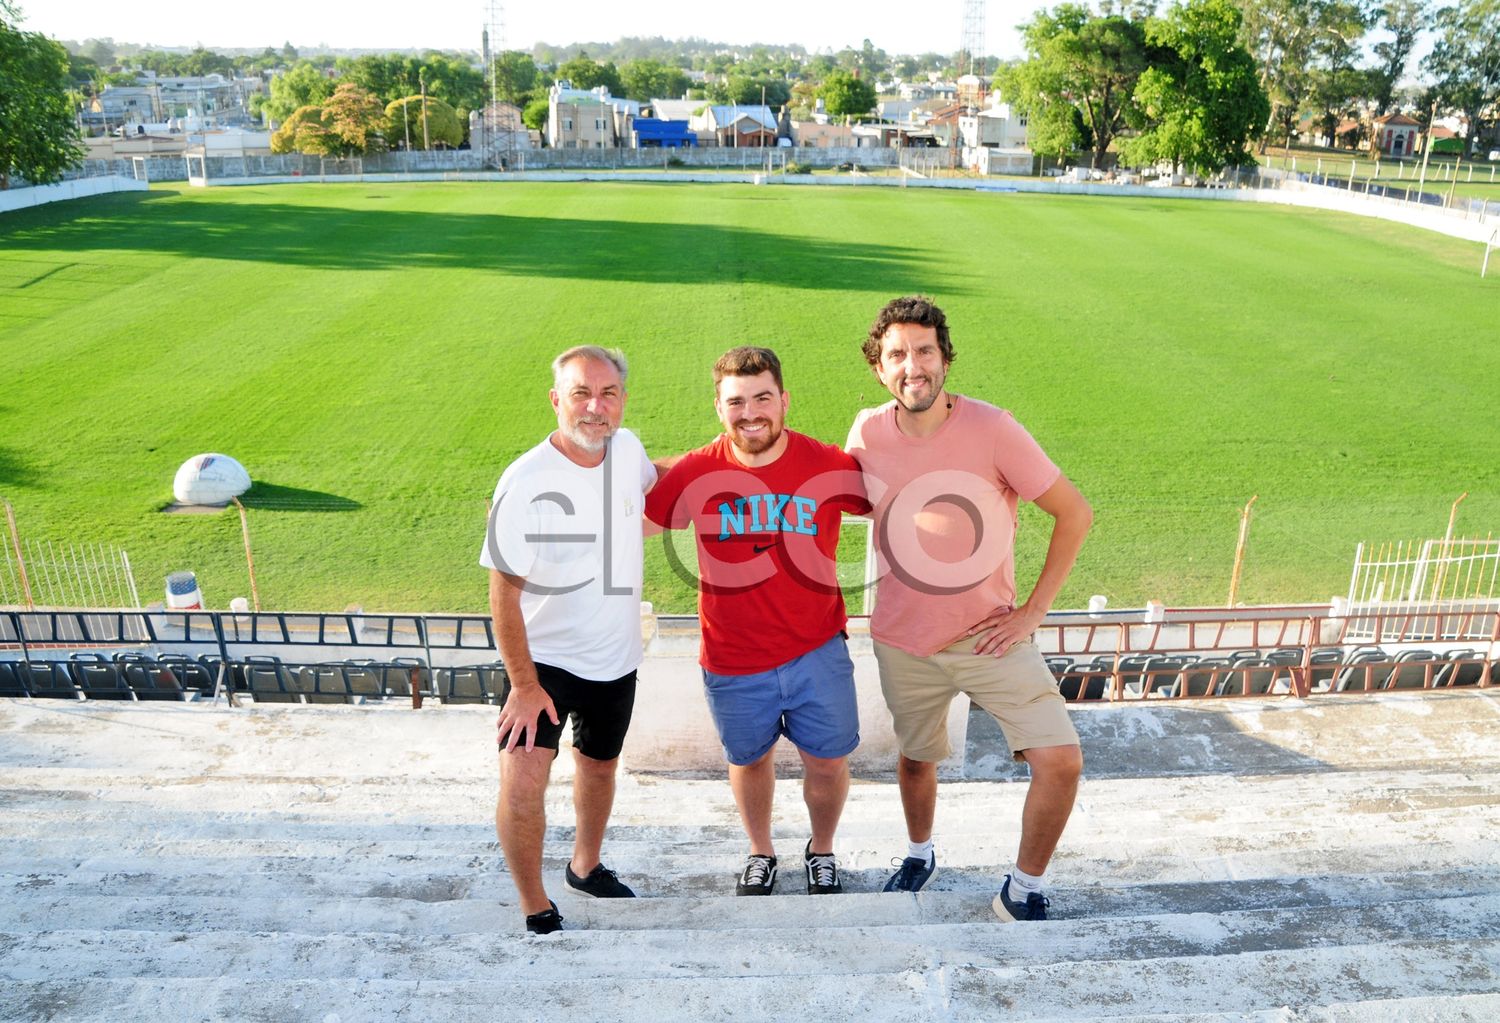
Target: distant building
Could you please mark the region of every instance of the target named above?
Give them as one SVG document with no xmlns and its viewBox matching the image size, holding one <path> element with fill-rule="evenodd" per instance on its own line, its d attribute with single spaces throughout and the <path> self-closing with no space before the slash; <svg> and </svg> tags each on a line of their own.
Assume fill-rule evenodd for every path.
<svg viewBox="0 0 1500 1023">
<path fill-rule="evenodd" d="M 1373 121 L 1372 145 L 1378 148 L 1382 155 L 1398 158 L 1412 156 L 1416 148 L 1420 125 L 1417 121 L 1402 113 L 1390 113 Z"/>
<path fill-rule="evenodd" d="M 577 148 L 604 148 L 620 146 L 631 136 L 631 123 L 640 113 L 642 105 L 636 101 L 611 96 L 606 85 L 590 90 L 574 89 L 568 81 L 560 80 L 549 90 L 549 114 L 546 138 L 549 146 L 562 149 Z"/>
<path fill-rule="evenodd" d="M 812 121 L 792 121 L 791 126 L 791 138 L 795 146 L 813 148 L 830 148 L 851 147 L 855 145 L 852 129 L 846 125 Z"/>
<path fill-rule="evenodd" d="M 774 147 L 779 133 L 777 118 L 767 105 L 709 105 L 690 122 L 701 142 L 708 133 L 719 146 L 740 147 Z"/>
<path fill-rule="evenodd" d="M 988 105 L 974 112 L 960 112 L 956 120 L 959 141 L 962 147 L 964 165 L 980 174 L 1030 174 L 1034 157 L 1027 141 L 1027 118 L 1013 113 L 1009 104 L 1000 101 L 998 94 L 992 94 Z"/>
<path fill-rule="evenodd" d="M 633 119 L 633 128 L 630 141 L 632 148 L 688 148 L 697 146 L 697 137 L 695 132 L 691 131 L 687 120 L 665 120 L 658 118 L 637 117 Z"/>
</svg>

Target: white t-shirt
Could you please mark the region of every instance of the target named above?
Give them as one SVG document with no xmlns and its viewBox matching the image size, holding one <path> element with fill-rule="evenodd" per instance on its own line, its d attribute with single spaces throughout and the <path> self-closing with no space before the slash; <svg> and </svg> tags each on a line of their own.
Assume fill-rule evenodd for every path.
<svg viewBox="0 0 1500 1023">
<path fill-rule="evenodd" d="M 511 462 L 498 481 L 480 565 L 526 579 L 520 602 L 532 659 L 593 681 L 612 681 L 638 668 L 643 657 L 640 619 L 644 494 L 656 482 L 656 472 L 637 436 L 622 428 L 612 437 L 602 465 L 590 469 L 576 465 L 547 439 Z"/>
</svg>

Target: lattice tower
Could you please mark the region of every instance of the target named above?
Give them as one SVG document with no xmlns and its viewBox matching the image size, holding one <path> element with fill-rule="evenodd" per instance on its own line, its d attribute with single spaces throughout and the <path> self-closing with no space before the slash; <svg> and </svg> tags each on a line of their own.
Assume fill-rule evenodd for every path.
<svg viewBox="0 0 1500 1023">
<path fill-rule="evenodd" d="M 981 62 L 983 58 L 985 45 L 985 0 L 964 0 L 964 8 L 960 51 L 961 65 L 958 69 L 960 74 L 982 74 Z"/>
</svg>

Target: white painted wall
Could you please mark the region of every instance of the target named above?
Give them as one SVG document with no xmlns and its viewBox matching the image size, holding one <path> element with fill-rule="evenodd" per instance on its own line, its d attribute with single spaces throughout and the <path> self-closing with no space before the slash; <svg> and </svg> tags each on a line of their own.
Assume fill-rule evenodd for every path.
<svg viewBox="0 0 1500 1023">
<path fill-rule="evenodd" d="M 77 179 L 50 185 L 25 187 L 0 191 L 0 213 L 61 201 L 123 191 L 145 191 L 148 187 L 147 183 L 124 177 L 111 176 L 105 177 Z"/>
</svg>

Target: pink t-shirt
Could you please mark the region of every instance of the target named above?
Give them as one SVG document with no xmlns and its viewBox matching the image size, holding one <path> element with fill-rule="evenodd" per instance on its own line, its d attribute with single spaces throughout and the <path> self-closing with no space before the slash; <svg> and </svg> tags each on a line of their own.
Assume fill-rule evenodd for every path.
<svg viewBox="0 0 1500 1023">
<path fill-rule="evenodd" d="M 979 400 L 952 394 L 953 411 L 933 435 L 921 438 L 904 435 L 897 426 L 895 401 L 860 413 L 852 426 L 845 449 L 859 461 L 873 513 L 880 572 L 870 629 L 874 639 L 921 657 L 931 656 L 964 636 L 970 627 L 997 609 L 1015 607 L 1014 540 L 1019 500 L 1036 500 L 1060 478 L 1060 471 L 1011 413 Z"/>
</svg>

